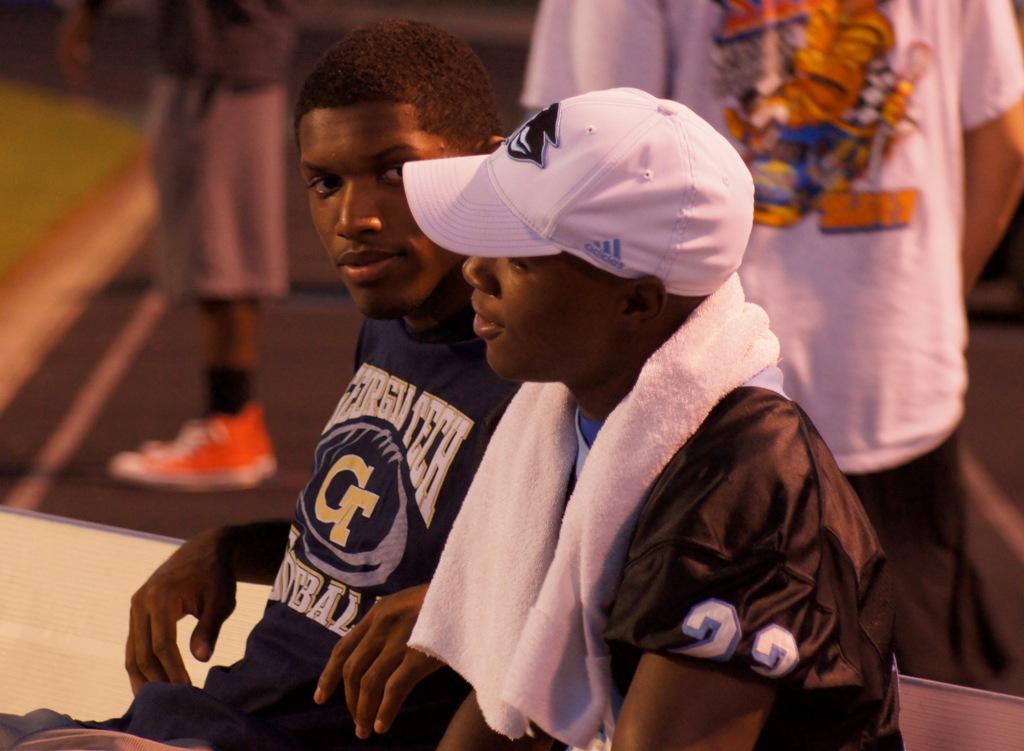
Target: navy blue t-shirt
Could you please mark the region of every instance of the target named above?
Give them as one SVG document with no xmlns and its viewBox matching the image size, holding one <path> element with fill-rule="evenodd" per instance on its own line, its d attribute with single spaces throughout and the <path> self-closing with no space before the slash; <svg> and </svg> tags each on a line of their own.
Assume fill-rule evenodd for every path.
<svg viewBox="0 0 1024 751">
<path fill-rule="evenodd" d="M 341 688 L 327 705 L 315 706 L 311 696 L 334 645 L 360 620 L 380 597 L 429 581 L 487 442 L 486 420 L 510 395 L 516 386 L 495 376 L 486 365 L 484 343 L 473 336 L 469 309 L 442 327 L 420 336 L 409 333 L 401 321 L 366 321 L 360 334 L 355 373 L 319 439 L 310 480 L 298 498 L 287 550 L 276 578 L 264 616 L 249 636 L 244 658 L 231 667 L 211 669 L 204 691 L 179 692 L 177 700 L 163 692 L 153 721 L 167 725 L 168 704 L 181 703 L 180 712 L 193 715 L 192 725 L 184 716 L 175 734 L 214 741 L 218 748 L 344 748 L 357 743 Z M 421 683 L 406 702 L 402 715 L 385 738 L 387 747 L 434 747 L 468 688 L 447 668 Z M 228 739 L 212 738 L 196 715 L 222 716 L 226 706 L 243 714 Z M 137 720 L 147 709 L 137 700 L 132 710 L 137 722 L 126 729 L 141 735 L 170 737 L 167 730 L 151 731 Z M 359 748 L 374 748 L 374 741 L 358 741 Z M 243 725 L 251 720 L 254 745 Z M 268 729 L 281 738 L 269 739 Z"/>
</svg>

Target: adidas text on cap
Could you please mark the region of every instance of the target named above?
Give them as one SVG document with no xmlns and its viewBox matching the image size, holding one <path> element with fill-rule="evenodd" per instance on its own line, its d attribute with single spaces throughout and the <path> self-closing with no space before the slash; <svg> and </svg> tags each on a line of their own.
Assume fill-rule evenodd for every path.
<svg viewBox="0 0 1024 751">
<path fill-rule="evenodd" d="M 660 277 L 669 293 L 693 297 L 710 294 L 738 268 L 753 224 L 753 183 L 747 167 L 729 142 L 684 105 L 631 89 L 611 89 L 569 98 L 534 115 L 492 154 L 410 162 L 402 170 L 409 205 L 420 228 L 437 244 L 459 254 L 496 257 L 544 256 L 567 252 L 620 277 L 650 276 Z"/>
</svg>

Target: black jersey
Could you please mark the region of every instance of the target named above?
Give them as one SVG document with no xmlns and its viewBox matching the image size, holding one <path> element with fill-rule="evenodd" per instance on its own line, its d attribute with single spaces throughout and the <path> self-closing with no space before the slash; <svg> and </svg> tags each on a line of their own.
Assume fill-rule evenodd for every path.
<svg viewBox="0 0 1024 751">
<path fill-rule="evenodd" d="M 204 689 L 148 683 L 125 719 L 103 725 L 157 739 L 196 738 L 212 741 L 220 751 L 374 748 L 373 742 L 358 741 L 340 689 L 325 706 L 312 703 L 316 683 L 336 642 L 364 616 L 378 598 L 430 580 L 453 522 L 482 454 L 488 435 L 484 422 L 516 387 L 492 374 L 485 361 L 485 344 L 471 333 L 471 309 L 423 337 L 408 333 L 401 321 L 367 321 L 361 330 L 354 375 L 320 437 L 309 482 L 299 496 L 289 542 L 264 615 L 250 635 L 244 658 L 231 667 L 211 669 Z M 384 743 L 389 748 L 434 747 L 469 688 L 452 671 L 442 670 L 422 682 L 409 698 Z"/>
<path fill-rule="evenodd" d="M 605 635 L 610 647 L 616 686 L 624 695 L 644 651 L 715 661 L 724 669 L 775 683 L 777 696 L 756 748 L 810 751 L 901 749 L 891 643 L 893 609 L 882 553 L 859 502 L 805 414 L 795 404 L 764 388 L 739 388 L 722 400 L 669 464 L 652 489 L 639 518 Z"/>
</svg>

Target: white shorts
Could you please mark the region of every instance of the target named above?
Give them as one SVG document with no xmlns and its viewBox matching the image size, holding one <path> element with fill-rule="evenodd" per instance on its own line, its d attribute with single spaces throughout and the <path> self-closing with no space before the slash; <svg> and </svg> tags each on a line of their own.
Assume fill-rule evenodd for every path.
<svg viewBox="0 0 1024 751">
<path fill-rule="evenodd" d="M 203 80 L 163 76 L 155 80 L 147 125 L 152 154 L 152 166 L 159 197 L 156 275 L 159 284 L 172 299 L 243 299 L 284 296 L 288 283 L 284 185 L 286 89 L 282 84 L 237 90 Z"/>
</svg>

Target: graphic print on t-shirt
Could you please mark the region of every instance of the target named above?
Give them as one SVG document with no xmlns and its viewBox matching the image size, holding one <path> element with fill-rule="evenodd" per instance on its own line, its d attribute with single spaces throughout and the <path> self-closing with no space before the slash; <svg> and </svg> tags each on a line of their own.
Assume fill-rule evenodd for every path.
<svg viewBox="0 0 1024 751">
<path fill-rule="evenodd" d="M 317 447 L 311 479 L 302 492 L 297 505 L 297 525 L 270 597 L 343 635 L 371 603 L 360 606 L 364 590 L 383 587 L 402 562 L 410 535 L 422 537 L 430 527 L 442 484 L 474 424 L 470 418 L 440 398 L 377 367 L 364 363 L 353 377 Z"/>
<path fill-rule="evenodd" d="M 851 232 L 905 227 L 914 216 L 918 195 L 917 187 L 881 191 L 878 185 L 881 166 L 897 140 L 915 127 L 908 108 L 916 83 L 929 67 L 931 52 L 924 43 L 915 43 L 897 53 L 893 25 L 884 13 L 888 0 L 713 0 L 722 7 L 721 22 L 715 37 L 715 88 L 735 103 L 723 115 L 753 175 L 755 184 L 755 222 L 782 228 L 796 223 L 814 211 L 823 232 Z"/>
</svg>

